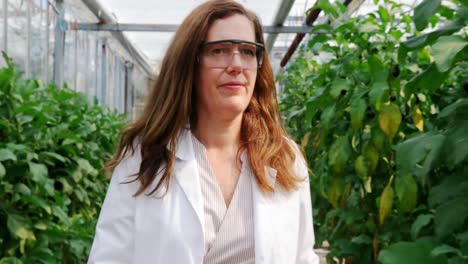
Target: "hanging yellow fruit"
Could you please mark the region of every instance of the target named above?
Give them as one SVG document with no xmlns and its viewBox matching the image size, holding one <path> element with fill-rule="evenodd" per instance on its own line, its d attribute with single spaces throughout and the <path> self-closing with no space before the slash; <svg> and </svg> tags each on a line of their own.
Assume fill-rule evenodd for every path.
<svg viewBox="0 0 468 264">
<path fill-rule="evenodd" d="M 418 129 L 419 131 L 423 132 L 424 130 L 424 122 L 421 110 L 420 111 L 419 107 L 416 107 L 413 112 L 412 118 L 415 125 Z"/>
<path fill-rule="evenodd" d="M 386 104 L 381 107 L 378 119 L 379 121 L 379 125 L 381 129 L 386 135 L 390 140 L 394 138 L 399 129 L 400 124 L 402 120 L 402 118 L 399 107 L 395 105 L 391 104 Z"/>
</svg>

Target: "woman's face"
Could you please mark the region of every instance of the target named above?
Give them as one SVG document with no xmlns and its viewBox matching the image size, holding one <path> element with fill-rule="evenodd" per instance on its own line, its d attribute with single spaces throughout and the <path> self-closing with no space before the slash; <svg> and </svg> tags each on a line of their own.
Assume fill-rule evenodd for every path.
<svg viewBox="0 0 468 264">
<path fill-rule="evenodd" d="M 205 47 L 199 56 L 200 66 L 199 76 L 196 89 L 197 95 L 197 111 L 199 118 L 213 118 L 232 119 L 237 117 L 242 114 L 249 104 L 254 89 L 257 73 L 257 67 L 252 67 L 248 59 L 252 55 L 248 46 L 235 42 L 224 46 L 216 44 Z M 224 40 L 237 40 L 242 41 L 255 42 L 255 33 L 253 23 L 246 17 L 240 14 L 236 14 L 226 18 L 216 20 L 209 29 L 205 42 L 210 42 Z M 224 58 L 223 63 L 220 63 L 219 55 Z M 226 56 L 231 50 L 232 56 Z"/>
</svg>

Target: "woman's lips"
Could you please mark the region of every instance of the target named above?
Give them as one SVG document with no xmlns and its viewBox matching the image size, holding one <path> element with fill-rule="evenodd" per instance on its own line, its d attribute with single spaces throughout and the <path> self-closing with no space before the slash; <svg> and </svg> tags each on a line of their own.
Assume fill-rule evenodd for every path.
<svg viewBox="0 0 468 264">
<path fill-rule="evenodd" d="M 226 89 L 234 91 L 236 91 L 244 87 L 245 86 L 244 83 L 240 82 L 228 82 L 221 85 L 221 86 Z"/>
</svg>

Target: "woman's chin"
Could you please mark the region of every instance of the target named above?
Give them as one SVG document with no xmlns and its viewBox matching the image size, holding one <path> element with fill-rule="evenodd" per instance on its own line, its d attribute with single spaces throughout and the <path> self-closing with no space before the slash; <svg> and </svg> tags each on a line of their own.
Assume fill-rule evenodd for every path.
<svg viewBox="0 0 468 264">
<path fill-rule="evenodd" d="M 240 115 L 242 115 L 247 107 L 247 105 L 235 104 L 227 104 L 229 105 L 225 105 L 217 112 L 223 116 L 223 118 L 234 119 Z"/>
</svg>

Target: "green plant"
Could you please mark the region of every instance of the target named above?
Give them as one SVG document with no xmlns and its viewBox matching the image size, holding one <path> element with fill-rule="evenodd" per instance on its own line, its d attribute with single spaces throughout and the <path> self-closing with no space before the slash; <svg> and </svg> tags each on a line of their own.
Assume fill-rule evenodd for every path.
<svg viewBox="0 0 468 264">
<path fill-rule="evenodd" d="M 3 54 L 8 67 L 0 69 L 0 232 L 0 263 L 82 263 L 86 261 L 94 233 L 95 222 L 107 188 L 107 180 L 102 173 L 103 163 L 114 151 L 119 134 L 124 121 L 123 117 L 103 109 L 95 104 L 90 104 L 85 96 L 65 88 L 60 89 L 53 84 L 45 86 L 39 81 L 24 79 L 14 66 L 10 58 Z"/>
<path fill-rule="evenodd" d="M 350 263 L 466 263 L 468 255 L 468 202 L 467 198 L 468 186 L 468 46 L 466 27 L 468 16 L 467 1 L 452 0 L 447 6 L 436 0 L 425 0 L 418 5 L 412 15 L 401 10 L 404 6 L 389 0 L 384 1 L 375 13 L 343 20 L 338 16 L 347 9 L 338 3 L 335 8 L 326 0 L 320 0 L 320 5 L 332 20 L 333 25 L 315 25 L 312 33 L 323 32 L 316 35 L 300 51 L 300 55 L 278 80 L 285 85 L 280 98 L 283 117 L 289 132 L 302 144 L 312 171 L 311 186 L 313 194 L 315 226 L 318 245 L 325 239 L 330 245 L 329 263 L 336 259 Z M 327 58 L 327 62 L 319 62 L 318 57 Z"/>
</svg>

